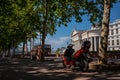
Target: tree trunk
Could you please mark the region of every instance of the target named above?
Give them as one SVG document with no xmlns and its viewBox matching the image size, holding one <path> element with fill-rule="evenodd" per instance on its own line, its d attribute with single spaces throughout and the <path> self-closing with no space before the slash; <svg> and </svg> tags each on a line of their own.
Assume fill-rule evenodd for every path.
<svg viewBox="0 0 120 80">
<path fill-rule="evenodd" d="M 102 64 L 107 64 L 107 60 L 108 56 L 107 51 L 108 37 L 109 33 L 109 26 L 110 14 L 111 4 L 111 0 L 104 0 L 104 10 L 102 22 L 101 33 L 101 37 L 99 49 L 99 55 L 98 53 L 99 57 L 99 63 Z"/>
<path fill-rule="evenodd" d="M 8 57 L 11 57 L 10 47 L 9 49 L 8 47 Z"/>
<path fill-rule="evenodd" d="M 15 57 L 15 46 L 13 46 L 13 52 L 12 50 L 13 54 L 13 57 Z"/>
<path fill-rule="evenodd" d="M 12 45 L 12 53 L 13 51 L 12 57 L 15 57 L 15 40 L 13 38 Z"/>
<path fill-rule="evenodd" d="M 23 57 L 24 55 L 25 50 L 24 52 L 25 45 L 25 42 L 24 40 L 23 45 L 22 50 L 23 48 L 22 53 Z"/>
<path fill-rule="evenodd" d="M 5 51 L 5 46 L 3 46 L 2 50 L 3 48 L 2 53 L 2 58 L 5 58 L 5 54 L 6 56 Z"/>
<path fill-rule="evenodd" d="M 47 27 L 46 23 L 47 24 L 48 11 L 48 0 L 45 0 L 45 6 L 44 4 L 45 8 L 45 12 L 44 16 L 45 22 L 44 20 L 43 25 L 42 32 L 43 30 L 42 35 L 42 52 L 40 56 L 40 60 L 44 61 L 44 55 L 45 51 L 44 48 L 46 35 Z"/>
<path fill-rule="evenodd" d="M 42 38 L 42 52 L 40 56 L 40 60 L 43 61 L 44 61 L 44 55 L 45 49 L 44 51 L 45 39 L 45 35 L 43 33 Z"/>
<path fill-rule="evenodd" d="M 11 57 L 11 44 L 9 44 L 8 49 L 8 56 Z"/>
</svg>

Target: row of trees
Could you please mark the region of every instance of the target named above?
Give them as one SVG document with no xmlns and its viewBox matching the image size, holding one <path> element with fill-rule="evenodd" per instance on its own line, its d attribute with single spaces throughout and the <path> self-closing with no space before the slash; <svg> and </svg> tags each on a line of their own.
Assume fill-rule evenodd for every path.
<svg viewBox="0 0 120 80">
<path fill-rule="evenodd" d="M 52 35 L 55 33 L 57 25 L 58 26 L 65 25 L 66 27 L 68 22 L 71 22 L 73 16 L 74 18 L 75 16 L 76 22 L 82 22 L 82 16 L 84 15 L 88 15 L 89 19 L 93 25 L 96 23 L 102 23 L 101 32 L 102 30 L 101 37 L 101 44 L 99 52 L 101 57 L 101 61 L 102 61 L 106 60 L 104 56 L 107 50 L 107 39 L 109 24 L 110 9 L 112 4 L 116 2 L 118 0 L 24 0 L 0 0 L 0 43 L 0 51 L 3 51 L 10 50 L 10 48 L 14 48 L 19 44 L 22 42 L 24 43 L 31 38 L 35 38 L 37 36 L 36 32 L 40 32 L 38 33 L 42 34 L 42 45 L 43 47 L 45 43 L 45 39 L 47 35 L 48 34 Z M 43 48 L 43 52 L 41 55 L 41 60 L 44 60 L 44 50 Z"/>
<path fill-rule="evenodd" d="M 26 0 L 27 1 L 13 0 L 0 0 L 0 33 L 1 31 L 0 36 L 0 51 L 3 51 L 4 52 L 8 50 L 9 53 L 10 51 L 11 50 L 9 49 L 14 48 L 13 50 L 15 51 L 15 46 L 16 48 L 18 44 L 22 42 L 26 43 L 24 42 L 31 37 L 35 37 L 35 28 L 32 23 L 36 22 L 35 21 L 31 19 L 34 19 L 38 16 L 36 15 L 35 14 L 35 13 L 33 9 L 35 7 L 33 7 L 35 3 L 34 1 Z"/>
</svg>

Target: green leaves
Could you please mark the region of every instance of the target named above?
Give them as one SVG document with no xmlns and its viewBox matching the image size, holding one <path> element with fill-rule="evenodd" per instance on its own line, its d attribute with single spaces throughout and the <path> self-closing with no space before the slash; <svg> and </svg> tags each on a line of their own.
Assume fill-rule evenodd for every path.
<svg viewBox="0 0 120 80">
<path fill-rule="evenodd" d="M 32 26 L 34 23 L 32 19 L 33 19 L 34 12 L 33 8 L 34 10 L 34 6 L 36 1 L 26 0 L 27 1 L 17 0 L 1 0 L 0 3 L 0 29 L 1 32 L 0 37 L 1 35 L 0 45 L 4 44 L 7 48 L 7 45 L 12 44 L 10 43 L 14 40 L 13 39 L 17 42 L 14 43 L 16 43 L 16 47 L 18 43 L 21 42 L 26 39 L 27 40 L 25 37 L 28 37 L 29 34 L 33 32 L 34 32 L 36 31 L 31 29 L 33 29 L 33 26 Z M 31 37 L 30 35 L 29 37 Z M 7 44 L 6 42 L 7 40 Z"/>
</svg>

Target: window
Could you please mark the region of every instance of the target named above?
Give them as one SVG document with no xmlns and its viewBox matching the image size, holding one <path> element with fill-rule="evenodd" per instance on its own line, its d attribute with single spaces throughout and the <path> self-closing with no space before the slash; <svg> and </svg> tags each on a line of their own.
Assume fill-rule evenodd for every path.
<svg viewBox="0 0 120 80">
<path fill-rule="evenodd" d="M 114 33 L 112 29 L 111 31 L 111 35 L 115 34 Z"/>
<path fill-rule="evenodd" d="M 119 36 L 116 36 L 116 38 L 119 38 Z"/>
<path fill-rule="evenodd" d="M 119 39 L 116 40 L 117 45 L 119 45 Z"/>
<path fill-rule="evenodd" d="M 110 45 L 110 41 L 108 41 L 108 45 Z"/>
<path fill-rule="evenodd" d="M 118 29 L 116 29 L 116 34 L 118 34 Z"/>
<path fill-rule="evenodd" d="M 111 25 L 111 28 L 113 28 L 113 25 Z"/>
<path fill-rule="evenodd" d="M 114 40 L 112 40 L 112 45 L 114 45 Z"/>
<path fill-rule="evenodd" d="M 118 24 L 116 24 L 116 27 L 118 27 Z"/>
<path fill-rule="evenodd" d="M 111 49 L 114 50 L 114 48 Z"/>
</svg>

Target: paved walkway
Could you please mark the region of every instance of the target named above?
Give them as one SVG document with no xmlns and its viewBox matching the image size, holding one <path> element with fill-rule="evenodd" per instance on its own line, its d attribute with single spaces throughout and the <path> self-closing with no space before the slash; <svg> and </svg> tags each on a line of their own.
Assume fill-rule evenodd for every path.
<svg viewBox="0 0 120 80">
<path fill-rule="evenodd" d="M 105 71 L 100 73 L 96 71 L 83 72 L 77 71 L 73 71 L 70 69 L 63 68 L 62 65 L 61 61 L 51 61 L 39 62 L 33 61 L 29 59 L 0 59 L 0 80 L 120 80 L 120 73 L 119 69 L 118 71 Z"/>
</svg>

